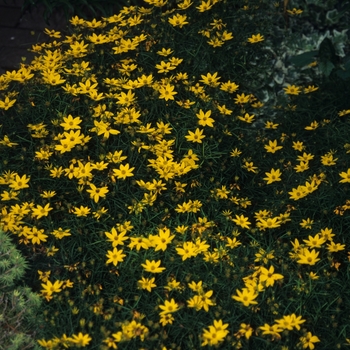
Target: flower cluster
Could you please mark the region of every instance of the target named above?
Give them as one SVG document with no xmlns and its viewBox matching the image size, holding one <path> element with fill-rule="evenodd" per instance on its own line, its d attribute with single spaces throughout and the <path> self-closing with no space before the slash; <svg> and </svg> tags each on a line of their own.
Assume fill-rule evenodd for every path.
<svg viewBox="0 0 350 350">
<path fill-rule="evenodd" d="M 338 324 L 350 325 L 342 309 L 348 306 L 347 275 L 349 238 L 344 234 L 349 226 L 344 219 L 350 206 L 348 196 L 350 177 L 348 107 L 319 82 L 299 81 L 294 85 L 278 86 L 278 104 L 263 97 L 257 82 L 265 68 L 254 62 L 273 62 L 269 47 L 274 43 L 266 13 L 282 16 L 300 14 L 297 10 L 284 11 L 273 4 L 241 6 L 222 0 L 182 0 L 171 5 L 165 0 L 147 0 L 148 7 L 129 6 L 112 16 L 91 21 L 76 17 L 71 19 L 72 31 L 69 36 L 47 29 L 48 41 L 32 47 L 36 59 L 17 70 L 0 75 L 0 113 L 1 119 L 0 228 L 10 234 L 33 264 L 30 274 L 31 286 L 42 298 L 44 323 L 38 344 L 47 349 L 86 347 L 116 349 L 124 343 L 134 348 L 197 348 L 201 346 L 224 346 L 235 349 L 269 346 L 312 349 L 317 344 L 343 344 L 347 339 Z"/>
</svg>

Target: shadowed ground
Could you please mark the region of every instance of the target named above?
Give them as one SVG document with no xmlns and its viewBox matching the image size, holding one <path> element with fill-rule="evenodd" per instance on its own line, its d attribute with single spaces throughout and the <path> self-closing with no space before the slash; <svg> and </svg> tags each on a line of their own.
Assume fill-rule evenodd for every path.
<svg viewBox="0 0 350 350">
<path fill-rule="evenodd" d="M 47 28 L 58 30 L 65 30 L 67 21 L 63 13 L 55 13 L 50 19 L 50 24 L 46 23 L 43 16 L 44 8 L 40 6 L 31 10 L 31 12 L 28 11 L 22 15 L 21 8 L 24 0 L 0 0 L 0 74 L 4 73 L 8 70 L 13 70 L 19 68 L 22 57 L 26 57 L 29 62 L 35 55 L 27 50 L 34 44 L 46 40 L 46 36 L 42 31 Z"/>
</svg>

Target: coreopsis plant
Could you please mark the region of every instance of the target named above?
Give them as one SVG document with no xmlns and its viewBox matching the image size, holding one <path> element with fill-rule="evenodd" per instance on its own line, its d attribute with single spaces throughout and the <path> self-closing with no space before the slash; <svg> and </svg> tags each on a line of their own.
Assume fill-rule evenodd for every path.
<svg viewBox="0 0 350 350">
<path fill-rule="evenodd" d="M 30 264 L 25 281 L 42 300 L 41 313 L 46 325 L 38 330 L 37 344 L 46 349 L 77 348 L 196 348 L 214 346 L 230 349 L 253 348 L 340 348 L 347 344 L 349 293 L 348 288 L 349 242 L 347 217 L 349 208 L 349 107 L 346 97 L 350 86 L 341 80 L 323 81 L 303 72 L 288 84 L 270 83 L 275 71 L 275 27 L 283 26 L 286 14 L 296 16 L 298 12 L 268 1 L 237 2 L 220 0 L 168 2 L 164 0 L 147 0 L 144 6 L 129 6 L 112 16 L 89 20 L 73 16 L 68 33 L 55 33 L 47 29 L 48 41 L 34 46 L 35 60 L 0 76 L 1 160 L 0 184 L 1 228 L 10 235 Z"/>
</svg>

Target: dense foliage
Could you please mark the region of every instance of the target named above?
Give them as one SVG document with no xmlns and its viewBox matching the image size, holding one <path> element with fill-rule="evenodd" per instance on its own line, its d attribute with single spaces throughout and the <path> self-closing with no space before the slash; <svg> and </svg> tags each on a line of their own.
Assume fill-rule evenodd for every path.
<svg viewBox="0 0 350 350">
<path fill-rule="evenodd" d="M 71 19 L 71 33 L 65 34 L 47 29 L 48 42 L 32 46 L 37 58 L 18 70 L 0 75 L 0 163 L 1 229 L 11 235 L 30 265 L 25 281 L 43 300 L 38 344 L 47 349 L 86 347 L 90 349 L 197 349 L 201 346 L 216 346 L 229 349 L 336 349 L 349 344 L 350 311 L 348 221 L 350 172 L 348 55 L 347 6 L 338 7 L 337 29 L 313 19 L 314 12 L 332 19 L 335 2 L 302 1 L 297 9 L 288 2 L 255 1 L 187 0 L 167 4 L 166 0 L 147 0 L 147 7 L 125 6 L 118 14 L 89 21 L 76 16 Z"/>
</svg>

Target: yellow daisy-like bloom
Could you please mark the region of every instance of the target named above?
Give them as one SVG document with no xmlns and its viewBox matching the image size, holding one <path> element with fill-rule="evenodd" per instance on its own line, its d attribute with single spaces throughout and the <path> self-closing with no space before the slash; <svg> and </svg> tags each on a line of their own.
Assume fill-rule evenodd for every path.
<svg viewBox="0 0 350 350">
<path fill-rule="evenodd" d="M 175 301 L 173 298 L 170 301 L 166 300 L 165 299 L 164 305 L 159 305 L 159 307 L 162 311 L 160 313 L 161 316 L 166 314 L 173 313 L 179 310 L 179 306 Z"/>
<path fill-rule="evenodd" d="M 89 184 L 90 188 L 91 189 L 87 189 L 87 192 L 90 193 L 90 196 L 94 201 L 96 203 L 98 202 L 100 198 L 104 198 L 109 191 L 107 186 L 106 186 L 98 188 L 93 184 L 91 183 Z"/>
<path fill-rule="evenodd" d="M 205 135 L 203 135 L 203 130 L 198 128 L 195 131 L 195 132 L 188 131 L 188 135 L 185 136 L 186 140 L 191 142 L 202 143 L 202 139 L 205 138 Z"/>
<path fill-rule="evenodd" d="M 264 145 L 264 147 L 268 153 L 274 153 L 278 150 L 282 149 L 284 147 L 282 146 L 278 146 L 277 144 L 277 140 L 269 140 L 269 144 L 268 145 Z"/>
<path fill-rule="evenodd" d="M 146 272 L 155 273 L 161 273 L 164 269 L 165 271 L 165 267 L 160 267 L 161 261 L 161 260 L 156 261 L 154 260 L 151 261 L 147 259 L 145 263 L 146 264 L 141 264 L 141 265 L 144 269 Z"/>
<path fill-rule="evenodd" d="M 108 250 L 106 256 L 108 259 L 106 262 L 106 264 L 110 264 L 111 262 L 115 267 L 119 262 L 123 262 L 126 255 L 126 254 L 123 253 L 123 250 L 119 250 L 116 248 L 114 248 L 113 251 Z"/>
<path fill-rule="evenodd" d="M 267 269 L 264 267 L 260 267 L 260 269 L 259 282 L 264 284 L 266 287 L 273 286 L 275 282 L 276 281 L 284 278 L 284 276 L 280 274 L 276 273 L 274 273 L 274 267 L 272 266 L 271 265 L 269 269 Z"/>
<path fill-rule="evenodd" d="M 350 167 L 346 172 L 342 172 L 339 174 L 342 179 L 338 182 L 343 183 L 350 183 Z"/>
<path fill-rule="evenodd" d="M 278 169 L 276 170 L 272 168 L 270 172 L 265 172 L 266 176 L 267 177 L 263 178 L 266 182 L 267 180 L 267 184 L 270 184 L 277 181 L 281 181 L 281 176 L 282 174 L 280 170 Z"/>
<path fill-rule="evenodd" d="M 128 163 L 125 165 L 120 165 L 119 169 L 113 169 L 113 175 L 117 177 L 119 179 L 123 179 L 124 181 L 127 177 L 131 177 L 135 175 L 131 172 L 135 169 L 135 167 L 131 167 L 131 169 Z"/>
<path fill-rule="evenodd" d="M 251 222 L 249 222 L 249 218 L 245 217 L 243 216 L 245 215 L 239 215 L 241 216 L 236 215 L 236 218 L 231 220 L 235 223 L 235 224 L 243 228 L 245 228 L 249 229 L 251 224 Z"/>
<path fill-rule="evenodd" d="M 245 306 L 248 307 L 251 305 L 257 304 L 258 303 L 255 299 L 257 298 L 258 294 L 251 288 L 243 288 L 242 291 L 241 291 L 237 289 L 236 292 L 237 295 L 233 295 L 232 298 L 233 299 L 240 302 Z"/>
<path fill-rule="evenodd" d="M 159 98 L 161 99 L 165 99 L 166 101 L 170 100 L 174 100 L 174 95 L 178 93 L 175 91 L 174 90 L 175 86 L 168 84 L 164 86 L 161 86 L 159 89 L 160 96 L 159 94 Z"/>
<path fill-rule="evenodd" d="M 247 113 L 246 112 L 244 116 L 239 116 L 237 117 L 238 119 L 247 123 L 252 123 L 254 121 L 255 115 L 251 114 L 253 115 L 250 115 Z"/>
<path fill-rule="evenodd" d="M 0 109 L 8 110 L 11 107 L 15 104 L 16 100 L 17 99 L 10 100 L 9 97 L 6 97 L 4 101 L 0 100 Z"/>
<path fill-rule="evenodd" d="M 183 26 L 184 25 L 190 23 L 186 21 L 187 17 L 188 16 L 184 15 L 177 14 L 172 17 L 168 19 L 168 22 L 174 27 L 178 26 L 178 27 L 182 28 Z"/>
<path fill-rule="evenodd" d="M 288 85 L 285 89 L 284 87 L 285 94 L 294 95 L 299 95 L 301 92 L 301 88 L 297 86 L 293 85 Z"/>
<path fill-rule="evenodd" d="M 259 33 L 255 35 L 252 35 L 249 39 L 248 37 L 247 41 L 252 44 L 264 41 L 264 36 Z"/>
<path fill-rule="evenodd" d="M 201 108 L 199 112 L 196 115 L 198 119 L 198 124 L 202 126 L 207 126 L 211 127 L 215 126 L 212 124 L 216 121 L 212 118 L 210 118 L 211 112 L 211 110 L 204 112 Z"/>
<path fill-rule="evenodd" d="M 307 250 L 309 249 L 303 248 L 305 249 L 302 249 L 301 253 L 298 254 L 298 258 L 297 263 L 302 264 L 311 265 L 311 266 L 313 265 L 321 259 L 319 258 L 318 257 L 319 253 L 318 251 L 317 253 L 315 249 L 312 249 L 312 251 Z"/>
<path fill-rule="evenodd" d="M 303 10 L 295 8 L 291 9 L 293 10 L 287 10 L 287 13 L 293 16 L 295 15 L 299 15 L 304 12 L 303 11 Z"/>
</svg>

